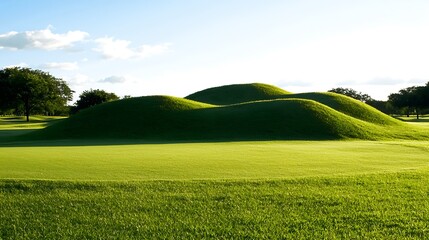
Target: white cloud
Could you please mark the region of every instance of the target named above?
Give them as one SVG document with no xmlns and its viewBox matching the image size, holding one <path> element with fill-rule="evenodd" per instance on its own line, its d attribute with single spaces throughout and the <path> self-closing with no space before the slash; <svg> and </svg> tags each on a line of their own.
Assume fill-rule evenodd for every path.
<svg viewBox="0 0 429 240">
<path fill-rule="evenodd" d="M 124 83 L 127 79 L 125 77 L 121 76 L 111 76 L 106 78 L 105 78 L 99 81 L 99 82 L 106 83 Z"/>
<path fill-rule="evenodd" d="M 42 65 L 42 68 L 49 69 L 56 69 L 69 71 L 73 70 L 77 70 L 79 68 L 77 62 L 51 62 Z"/>
<path fill-rule="evenodd" d="M 142 45 L 136 48 L 131 48 L 130 46 L 131 42 L 126 40 L 116 40 L 113 38 L 107 37 L 100 38 L 95 40 L 99 47 L 94 49 L 94 50 L 101 53 L 104 58 L 109 59 L 121 59 L 142 58 L 146 58 L 152 56 L 161 54 L 167 52 L 168 48 L 171 45 L 167 43 L 155 45 Z"/>
<path fill-rule="evenodd" d="M 0 34 L 0 49 L 5 48 L 14 50 L 29 49 L 56 50 L 61 49 L 65 49 L 73 46 L 74 43 L 84 40 L 89 34 L 85 32 L 81 31 L 69 31 L 63 34 L 56 34 L 51 31 L 50 26 L 46 29 L 21 32 L 16 32 L 14 31 L 3 34 Z"/>
</svg>

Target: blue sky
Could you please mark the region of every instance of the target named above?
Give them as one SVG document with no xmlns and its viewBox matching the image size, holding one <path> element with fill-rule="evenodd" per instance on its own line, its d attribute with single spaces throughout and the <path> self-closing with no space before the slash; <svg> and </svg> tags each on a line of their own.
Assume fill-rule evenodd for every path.
<svg viewBox="0 0 429 240">
<path fill-rule="evenodd" d="M 26 0 L 13 1 L 1 0 L 0 31 L 0 68 L 11 66 L 22 66 L 44 70 L 67 81 L 78 97 L 79 93 L 87 89 L 102 89 L 121 95 L 172 95 L 181 97 L 208 87 L 237 83 L 261 82 L 276 85 L 292 92 L 326 91 L 334 87 L 350 87 L 369 94 L 374 98 L 384 100 L 388 94 L 408 86 L 424 84 L 429 81 L 429 1 L 363 0 L 359 1 L 273 0 L 268 1 L 238 0 L 127 1 L 91 0 L 38 1 Z"/>
</svg>

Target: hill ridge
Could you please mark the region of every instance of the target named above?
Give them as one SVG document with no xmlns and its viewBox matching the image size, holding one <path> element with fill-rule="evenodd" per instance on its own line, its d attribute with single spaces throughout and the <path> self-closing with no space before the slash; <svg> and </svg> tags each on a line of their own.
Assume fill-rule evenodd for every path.
<svg viewBox="0 0 429 240">
<path fill-rule="evenodd" d="M 278 96 L 289 94 L 291 93 L 275 86 L 267 84 L 259 83 L 253 83 L 249 84 L 234 84 L 215 87 L 210 88 L 199 91 L 191 94 L 184 98 L 200 102 L 218 105 L 227 105 L 244 102 L 258 100 L 264 100 Z"/>
<path fill-rule="evenodd" d="M 260 94 L 255 97 L 248 95 L 244 98 L 240 95 L 241 102 L 236 100 L 231 104 L 213 104 L 200 102 L 190 98 L 183 98 L 161 95 L 139 97 L 115 101 L 94 106 L 62 121 L 22 137 L 27 140 L 38 139 L 140 139 L 150 141 L 218 141 L 255 140 L 292 140 L 365 139 L 370 140 L 399 138 L 408 139 L 428 138 L 428 134 L 423 134 L 415 129 L 408 129 L 404 132 L 405 124 L 390 117 L 361 102 L 341 95 L 330 93 L 303 93 L 293 94 L 276 87 L 265 84 L 238 84 L 233 87 L 236 92 L 241 88 L 257 90 L 262 86 L 271 91 L 271 94 Z M 234 100 L 234 96 L 229 96 L 229 100 Z M 196 93 L 201 93 L 208 92 L 204 90 Z M 192 93 L 190 96 L 199 96 Z"/>
</svg>

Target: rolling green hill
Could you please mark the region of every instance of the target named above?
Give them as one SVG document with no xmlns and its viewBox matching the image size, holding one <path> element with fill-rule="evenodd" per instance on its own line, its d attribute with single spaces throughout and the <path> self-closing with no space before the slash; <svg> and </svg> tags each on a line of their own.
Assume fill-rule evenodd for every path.
<svg viewBox="0 0 429 240">
<path fill-rule="evenodd" d="M 357 100 L 340 94 L 327 92 L 323 93 L 317 92 L 313 92 L 309 93 L 304 93 L 285 95 L 281 98 L 295 98 L 313 100 L 325 105 L 333 109 L 355 118 L 365 121 L 378 124 L 385 125 L 401 125 L 401 121 L 395 119 L 389 116 L 366 104 Z"/>
<path fill-rule="evenodd" d="M 264 84 L 244 84 L 219 87 L 201 91 L 187 97 L 188 99 L 166 96 L 148 96 L 121 100 L 98 105 L 82 111 L 76 115 L 41 130 L 33 131 L 20 139 L 137 139 L 151 141 L 222 141 L 245 140 L 330 139 L 368 139 L 372 140 L 397 138 L 404 139 L 418 139 L 427 138 L 429 134 L 392 118 L 361 102 L 338 94 L 330 93 L 313 93 L 291 94 L 276 87 Z M 220 102 L 234 102 L 235 104 L 214 105 L 215 101 Z M 207 99 L 208 104 L 193 100 L 192 99 Z M 240 95 L 240 89 L 245 93 Z"/>
<path fill-rule="evenodd" d="M 224 105 L 240 103 L 259 100 L 268 100 L 288 98 L 293 98 L 314 100 L 345 114 L 362 120 L 381 124 L 392 125 L 399 124 L 401 122 L 378 111 L 372 107 L 359 101 L 340 94 L 324 92 L 326 93 L 315 92 L 305 93 L 293 94 L 277 87 L 271 85 L 258 83 L 254 83 L 252 84 L 241 84 L 229 85 L 211 88 L 197 92 L 186 97 L 185 98 L 201 102 L 218 105 Z"/>
<path fill-rule="evenodd" d="M 225 105 L 234 104 L 252 101 L 261 100 L 274 99 L 290 93 L 280 88 L 271 85 L 259 83 L 254 83 L 250 84 L 236 84 L 217 87 L 206 89 L 192 94 L 184 98 L 188 99 L 201 102 L 218 105 Z"/>
</svg>

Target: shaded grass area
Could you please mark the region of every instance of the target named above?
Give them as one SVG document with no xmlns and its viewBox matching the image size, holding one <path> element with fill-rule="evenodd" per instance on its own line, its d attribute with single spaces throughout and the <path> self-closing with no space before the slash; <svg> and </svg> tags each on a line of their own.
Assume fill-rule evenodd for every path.
<svg viewBox="0 0 429 240">
<path fill-rule="evenodd" d="M 243 84 L 229 85 L 211 88 L 197 92 L 186 97 L 186 99 L 217 105 L 228 105 L 261 100 L 265 100 L 270 101 L 282 99 L 300 99 L 311 100 L 324 105 L 334 110 L 354 118 L 372 123 L 384 125 L 399 125 L 398 121 L 368 105 L 349 97 L 340 94 L 327 92 L 313 92 L 293 94 L 277 87 L 265 84 L 253 83 L 255 84 Z M 292 113 L 298 111 L 297 109 L 293 109 Z"/>
<path fill-rule="evenodd" d="M 256 83 L 230 85 L 207 89 L 190 95 L 186 99 L 168 96 L 150 96 L 125 99 L 101 104 L 83 110 L 69 118 L 40 130 L 16 135 L 12 132 L 2 132 L 7 138 L 0 139 L 1 142 L 76 139 L 86 140 L 109 139 L 132 139 L 149 142 L 178 142 L 191 141 L 195 142 L 269 140 L 329 140 L 352 139 L 375 140 L 397 139 L 414 140 L 429 140 L 429 132 L 423 128 L 405 123 L 384 114 L 372 107 L 354 99 L 336 93 L 320 93 L 316 92 L 293 94 L 272 85 Z M 41 121 L 36 123 L 32 128 L 41 128 L 47 125 Z M 3 128 L 13 129 L 14 125 L 6 124 Z M 28 125 L 21 124 L 14 127 L 21 128 Z"/>
<path fill-rule="evenodd" d="M 66 117 L 52 116 L 31 116 L 28 123 L 25 116 L 2 116 L 0 119 L 0 142 L 7 140 L 8 138 L 23 135 L 35 131 L 35 130 L 42 129 L 63 119 Z"/>
<path fill-rule="evenodd" d="M 68 146 L 0 147 L 0 178 L 29 179 L 84 180 L 156 180 L 163 179 L 178 180 L 201 179 L 264 179 L 287 178 L 380 172 L 388 172 L 429 167 L 429 143 L 424 141 L 397 141 L 393 142 L 359 141 L 267 141 L 265 142 L 230 142 L 208 143 L 154 144 L 143 144 L 84 146 Z M 83 144 L 78 141 L 73 141 L 77 144 Z"/>
<path fill-rule="evenodd" d="M 423 115 L 418 118 L 420 119 L 418 119 L 414 116 L 412 116 L 408 117 L 404 116 L 396 117 L 400 120 L 405 122 L 420 123 L 426 124 L 429 123 L 429 115 Z"/>
<path fill-rule="evenodd" d="M 66 117 L 58 116 L 31 116 L 29 122 L 26 121 L 26 117 L 24 116 L 3 116 L 1 117 L 0 118 L 0 129 L 11 129 L 32 128 L 41 128 L 45 127 L 51 123 L 63 119 L 67 118 Z"/>
<path fill-rule="evenodd" d="M 368 139 L 372 140 L 389 139 L 429 139 L 429 133 L 422 131 L 417 127 L 413 127 L 375 111 L 362 103 L 354 102 L 350 99 L 327 95 L 328 99 L 344 100 L 347 104 L 343 103 L 338 103 L 342 108 L 347 109 L 348 104 L 355 107 L 353 114 L 377 120 L 363 120 L 336 110 L 326 105 L 310 99 L 294 98 L 260 101 L 224 106 L 215 106 L 184 99 L 165 96 L 155 96 L 127 99 L 101 104 L 85 110 L 65 120 L 41 130 L 21 137 L 16 140 L 77 139 L 129 139 L 133 138 L 149 141 L 225 141 L 252 140 L 314 140 L 351 139 Z"/>
<path fill-rule="evenodd" d="M 0 117 L 0 133 L 5 130 L 12 130 L 35 129 L 41 129 L 60 120 L 64 119 L 66 117 L 52 116 L 31 116 L 29 122 L 26 121 L 26 117 L 24 116 L 2 116 L 4 117 Z"/>
<path fill-rule="evenodd" d="M 409 172 L 344 177 L 310 178 L 275 181 L 159 181 L 137 182 L 74 182 L 52 181 L 0 180 L 0 239 L 106 239 L 110 238 L 131 239 L 200 239 L 205 238 L 228 239 L 277 239 L 281 238 L 296 239 L 354 239 L 361 238 L 384 239 L 425 239 L 429 233 L 429 171 L 413 171 Z"/>
</svg>

